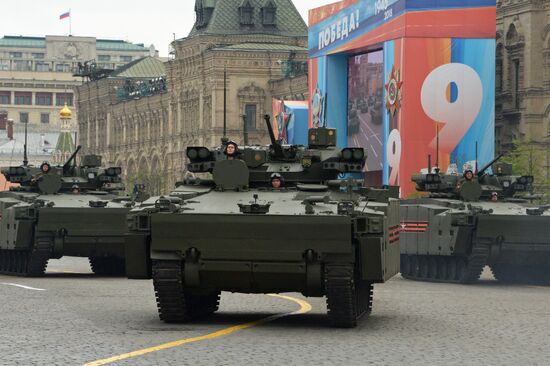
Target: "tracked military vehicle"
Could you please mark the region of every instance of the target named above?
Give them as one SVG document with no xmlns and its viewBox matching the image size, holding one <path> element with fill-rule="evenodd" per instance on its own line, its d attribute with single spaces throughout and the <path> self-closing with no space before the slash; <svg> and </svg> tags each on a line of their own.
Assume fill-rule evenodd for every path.
<svg viewBox="0 0 550 366">
<path fill-rule="evenodd" d="M 166 322 L 183 322 L 215 312 L 218 308 L 221 291 L 256 293 L 300 292 L 306 296 L 327 297 L 328 315 L 333 325 L 341 327 L 354 327 L 360 317 L 370 313 L 372 305 L 373 284 L 385 282 L 399 271 L 399 202 L 392 191 L 361 188 L 357 180 L 337 180 L 339 173 L 361 173 L 366 156 L 362 148 L 339 149 L 335 147 L 336 130 L 323 128 L 309 130 L 309 146 L 282 146 L 276 141 L 267 116 L 266 121 L 272 142 L 270 146 L 241 147 L 239 157 L 227 154 L 224 148 L 188 147 L 188 171 L 197 174 L 211 173 L 210 178 L 186 179 L 169 196 L 157 197 L 132 210 L 129 216 L 131 231 L 136 241 L 144 240 L 150 242 L 154 285 L 160 318 Z M 273 178 L 279 181 L 277 185 L 271 183 Z M 283 181 L 283 186 L 275 189 Z"/>
<path fill-rule="evenodd" d="M 63 166 L 52 166 L 45 162 L 39 167 L 28 166 L 26 162 L 21 166 L 2 168 L 2 173 L 9 182 L 17 184 L 8 191 L 0 192 L 0 274 L 23 276 L 40 276 L 44 275 L 48 260 L 65 256 L 88 257 L 93 271 L 99 275 L 123 275 L 125 271 L 125 250 L 126 214 L 129 210 L 130 197 L 119 197 L 119 193 L 125 189 L 120 179 L 121 169 L 117 167 L 101 168 L 101 157 L 93 155 L 83 157 L 81 166 L 77 166 L 73 163 L 80 148 L 80 146 Z M 129 272 L 129 277 L 141 277 L 139 273 Z"/>
<path fill-rule="evenodd" d="M 512 176 L 511 166 L 497 163 L 499 157 L 476 173 L 468 170 L 463 177 L 453 174 L 430 173 L 413 176 L 418 191 L 428 193 L 429 197 L 401 201 L 401 273 L 407 279 L 461 283 L 471 283 L 476 282 L 485 266 L 489 265 L 497 281 L 509 282 L 550 283 L 550 207 L 531 204 L 528 198 L 517 198 L 520 193 L 524 195 L 532 190 L 533 176 Z M 491 166 L 495 174 L 487 173 Z"/>
</svg>

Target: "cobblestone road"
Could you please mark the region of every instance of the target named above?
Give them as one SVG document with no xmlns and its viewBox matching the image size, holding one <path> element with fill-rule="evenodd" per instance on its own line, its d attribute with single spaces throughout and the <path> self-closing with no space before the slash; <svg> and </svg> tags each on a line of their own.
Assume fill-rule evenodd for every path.
<svg viewBox="0 0 550 366">
<path fill-rule="evenodd" d="M 113 365 L 416 365 L 550 365 L 550 287 L 500 285 L 486 272 L 480 284 L 467 286 L 413 282 L 397 277 L 387 284 L 375 286 L 374 313 L 354 330 L 330 329 L 325 316 L 326 308 L 323 299 L 306 299 L 314 307 L 309 314 L 291 316 L 217 338 L 195 342 L 113 363 Z M 210 320 L 182 325 L 167 325 L 158 320 L 151 281 L 137 281 L 93 277 L 85 259 L 67 258 L 60 261 L 51 261 L 46 278 L 35 279 L 0 276 L 0 365 L 77 365 L 178 340 L 205 335 L 236 325 L 260 319 L 274 314 L 294 312 L 299 306 L 288 300 L 262 295 L 223 294 L 220 312 Z M 300 295 L 290 295 L 302 299 Z"/>
</svg>

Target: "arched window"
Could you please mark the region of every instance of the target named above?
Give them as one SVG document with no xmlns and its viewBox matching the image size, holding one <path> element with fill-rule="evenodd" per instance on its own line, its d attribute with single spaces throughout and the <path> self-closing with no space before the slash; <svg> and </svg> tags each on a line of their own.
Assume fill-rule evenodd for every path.
<svg viewBox="0 0 550 366">
<path fill-rule="evenodd" d="M 275 26 L 277 23 L 276 14 L 277 8 L 275 4 L 272 0 L 268 0 L 262 9 L 262 21 L 264 26 Z"/>
<path fill-rule="evenodd" d="M 511 24 L 506 35 L 506 40 L 508 44 L 515 43 L 517 43 L 519 39 L 519 36 L 515 25 L 513 24 Z"/>
<path fill-rule="evenodd" d="M 247 26 L 254 25 L 254 9 L 249 0 L 245 0 L 239 8 L 240 20 L 240 24 L 243 25 Z"/>
<path fill-rule="evenodd" d="M 502 91 L 504 78 L 503 71 L 503 48 L 502 44 L 499 43 L 496 48 L 496 89 L 499 93 L 500 92 Z"/>
</svg>

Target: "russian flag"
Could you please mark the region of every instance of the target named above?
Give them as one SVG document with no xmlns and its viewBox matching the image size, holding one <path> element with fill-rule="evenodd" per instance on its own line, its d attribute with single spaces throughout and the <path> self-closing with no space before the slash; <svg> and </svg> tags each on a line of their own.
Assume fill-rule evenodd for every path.
<svg viewBox="0 0 550 366">
<path fill-rule="evenodd" d="M 60 20 L 70 17 L 70 11 L 68 11 L 64 13 L 59 16 L 59 18 Z"/>
</svg>

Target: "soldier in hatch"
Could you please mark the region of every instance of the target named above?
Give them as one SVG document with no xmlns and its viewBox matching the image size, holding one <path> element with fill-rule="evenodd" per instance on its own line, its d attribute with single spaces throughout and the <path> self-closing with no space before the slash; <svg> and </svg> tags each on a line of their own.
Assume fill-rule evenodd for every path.
<svg viewBox="0 0 550 366">
<path fill-rule="evenodd" d="M 47 174 L 51 171 L 51 167 L 49 163 L 45 161 L 40 166 L 40 172 L 33 177 L 31 181 L 33 183 L 37 183 L 40 179 L 43 176 Z"/>
<path fill-rule="evenodd" d="M 40 167 L 41 173 L 46 174 L 51 170 L 51 167 L 49 163 L 47 162 L 43 162 Z"/>
<path fill-rule="evenodd" d="M 80 189 L 78 185 L 73 185 L 71 189 L 72 194 L 77 195 L 81 194 L 80 193 Z"/>
<path fill-rule="evenodd" d="M 457 192 L 460 189 L 465 182 L 472 182 L 474 179 L 474 174 L 472 170 L 466 170 L 463 175 L 463 176 L 458 182 L 456 188 Z"/>
<path fill-rule="evenodd" d="M 283 188 L 284 182 L 284 180 L 280 173 L 273 173 L 271 176 L 270 181 L 271 179 L 271 184 L 272 188 L 276 189 L 280 189 Z"/>
<path fill-rule="evenodd" d="M 234 160 L 238 158 L 239 152 L 238 144 L 236 142 L 232 141 L 228 141 L 225 148 L 225 152 L 224 152 L 227 158 L 227 160 Z"/>
</svg>

